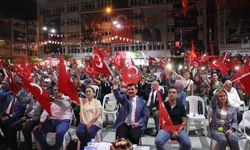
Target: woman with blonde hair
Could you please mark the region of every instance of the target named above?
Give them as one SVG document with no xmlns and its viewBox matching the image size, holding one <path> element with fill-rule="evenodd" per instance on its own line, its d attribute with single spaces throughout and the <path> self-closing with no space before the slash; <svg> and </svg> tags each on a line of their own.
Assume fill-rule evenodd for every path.
<svg viewBox="0 0 250 150">
<path fill-rule="evenodd" d="M 234 150 L 239 150 L 238 137 L 235 131 L 238 129 L 237 114 L 235 107 L 230 106 L 228 101 L 228 97 L 226 91 L 222 88 L 218 89 L 216 93 L 213 97 L 211 101 L 212 115 L 211 121 L 209 125 L 211 132 L 211 138 L 218 142 L 217 143 L 215 149 L 216 150 L 225 150 L 227 146 Z"/>
</svg>

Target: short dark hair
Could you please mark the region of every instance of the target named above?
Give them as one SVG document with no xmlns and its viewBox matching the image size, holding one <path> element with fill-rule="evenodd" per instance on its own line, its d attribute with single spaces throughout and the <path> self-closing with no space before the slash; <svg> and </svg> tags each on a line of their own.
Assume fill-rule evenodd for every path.
<svg viewBox="0 0 250 150">
<path fill-rule="evenodd" d="M 171 89 L 176 89 L 174 90 L 178 91 L 176 87 L 172 86 L 170 87 L 169 87 L 168 91 Z"/>
<path fill-rule="evenodd" d="M 138 88 L 137 84 L 133 83 L 130 83 L 126 86 L 129 87 L 134 86 L 137 90 Z"/>
</svg>

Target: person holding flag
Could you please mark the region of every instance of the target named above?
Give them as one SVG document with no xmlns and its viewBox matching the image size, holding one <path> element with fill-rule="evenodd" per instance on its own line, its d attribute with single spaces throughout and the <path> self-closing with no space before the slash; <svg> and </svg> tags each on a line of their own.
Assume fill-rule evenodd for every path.
<svg viewBox="0 0 250 150">
<path fill-rule="evenodd" d="M 168 98 L 169 100 L 163 103 L 159 92 L 157 93 L 158 95 L 159 104 L 160 124 L 161 129 L 158 133 L 155 140 L 155 143 L 157 150 L 165 150 L 165 142 L 171 139 L 177 140 L 180 144 L 180 150 L 190 150 L 191 148 L 191 142 L 188 136 L 184 130 L 184 126 L 185 127 L 187 122 L 187 118 L 186 114 L 185 107 L 177 102 L 177 89 L 173 87 L 170 87 L 168 93 Z"/>
<path fill-rule="evenodd" d="M 124 138 L 129 140 L 134 144 L 139 144 L 139 141 L 145 129 L 146 122 L 148 117 L 148 113 L 146 104 L 145 100 L 144 100 L 136 95 L 138 90 L 136 84 L 131 82 L 127 84 L 127 92 L 122 94 L 118 88 L 120 82 L 119 80 L 115 78 L 112 82 L 113 86 L 113 92 L 115 97 L 121 106 L 115 124 L 116 129 L 117 127 L 116 134 L 116 138 Z"/>
</svg>

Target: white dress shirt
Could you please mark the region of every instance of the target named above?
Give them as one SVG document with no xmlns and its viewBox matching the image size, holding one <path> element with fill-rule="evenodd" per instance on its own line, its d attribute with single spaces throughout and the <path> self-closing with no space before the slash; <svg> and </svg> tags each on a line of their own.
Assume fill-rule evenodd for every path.
<svg viewBox="0 0 250 150">
<path fill-rule="evenodd" d="M 242 101 L 241 100 L 236 89 L 235 89 L 233 86 L 229 92 L 226 90 L 228 97 L 229 102 L 231 106 L 238 108 L 239 108 L 241 104 L 245 103 Z"/>
</svg>

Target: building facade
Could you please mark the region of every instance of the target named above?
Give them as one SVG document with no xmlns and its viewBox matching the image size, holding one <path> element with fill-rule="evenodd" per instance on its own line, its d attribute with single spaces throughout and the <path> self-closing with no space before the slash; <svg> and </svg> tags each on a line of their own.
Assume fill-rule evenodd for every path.
<svg viewBox="0 0 250 150">
<path fill-rule="evenodd" d="M 12 18 L 8 19 L 0 19 L 0 55 L 8 59 L 18 59 L 23 60 L 33 56 L 36 57 L 38 56 L 38 30 L 37 22 L 35 21 L 25 21 Z"/>
<path fill-rule="evenodd" d="M 234 55 L 240 54 L 243 55 L 250 55 L 250 45 L 249 41 L 250 35 L 250 13 L 249 9 L 250 5 L 248 0 L 243 0 L 238 3 L 237 4 L 232 2 L 230 3 L 226 3 L 222 2 L 220 3 L 216 3 L 216 8 L 214 9 L 217 17 L 213 26 L 214 31 L 215 35 L 213 40 L 214 40 L 217 45 L 215 46 L 221 51 L 217 52 L 221 54 L 224 53 L 228 52 Z"/>
<path fill-rule="evenodd" d="M 206 0 L 189 0 L 185 6 L 185 12 L 183 12 L 183 0 L 130 0 L 126 1 L 122 0 L 45 0 L 37 2 L 37 16 L 40 27 L 39 28 L 41 33 L 39 39 L 40 43 L 41 57 L 47 57 L 58 53 L 71 55 L 77 58 L 81 58 L 92 54 L 92 44 L 104 48 L 110 47 L 112 55 L 116 51 L 137 51 L 146 55 L 150 55 L 156 57 L 171 57 L 171 52 L 175 47 L 175 42 L 179 41 L 181 45 L 186 51 L 190 49 L 192 41 L 196 43 L 197 50 L 200 52 L 207 52 L 208 35 L 207 31 Z M 55 29 L 56 33 L 50 33 L 48 29 L 45 33 L 42 29 L 44 26 Z M 106 7 L 111 7 L 113 11 L 107 12 Z"/>
</svg>

